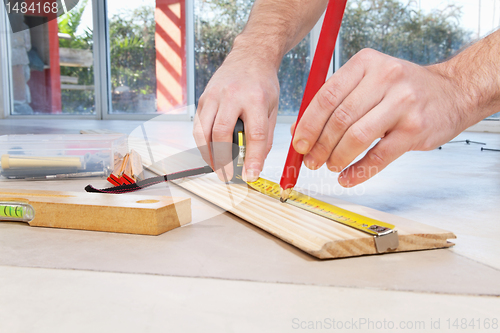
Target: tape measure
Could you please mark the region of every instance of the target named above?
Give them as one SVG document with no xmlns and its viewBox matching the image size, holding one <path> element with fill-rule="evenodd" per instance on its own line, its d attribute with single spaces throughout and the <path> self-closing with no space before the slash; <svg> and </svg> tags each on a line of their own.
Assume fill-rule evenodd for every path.
<svg viewBox="0 0 500 333">
<path fill-rule="evenodd" d="M 374 236 L 376 248 L 378 253 L 386 252 L 397 249 L 399 243 L 397 232 L 394 225 L 387 223 L 361 215 L 341 208 L 306 195 L 297 191 L 293 190 L 285 204 L 289 204 L 334 221 L 345 225 Z M 247 183 L 250 187 L 266 195 L 278 200 L 280 199 L 280 185 L 268 180 L 260 178 L 256 181 L 251 183 Z"/>
<path fill-rule="evenodd" d="M 378 253 L 382 253 L 397 249 L 399 244 L 397 232 L 394 225 L 370 218 L 341 208 L 319 200 L 293 190 L 285 204 L 289 204 L 334 221 L 345 225 L 374 236 L 376 248 Z M 234 172 L 232 182 L 242 182 L 241 175 L 245 154 L 246 146 L 243 122 L 239 118 L 233 133 L 233 160 Z M 260 177 L 257 181 L 246 184 L 259 192 L 278 200 L 280 199 L 280 185 Z"/>
<path fill-rule="evenodd" d="M 246 150 L 246 144 L 244 130 L 244 125 L 242 120 L 238 119 L 233 132 L 232 158 L 233 162 L 233 176 L 231 181 L 237 183 L 244 183 L 241 177 L 244 161 Z"/>
</svg>

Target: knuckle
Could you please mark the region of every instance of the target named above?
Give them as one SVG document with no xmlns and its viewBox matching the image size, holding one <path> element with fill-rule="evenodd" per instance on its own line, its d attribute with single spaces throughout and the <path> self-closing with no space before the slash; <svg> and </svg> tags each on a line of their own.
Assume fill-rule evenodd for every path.
<svg viewBox="0 0 500 333">
<path fill-rule="evenodd" d="M 401 104 L 406 106 L 410 105 L 412 106 L 417 105 L 420 99 L 420 94 L 418 90 L 413 87 L 409 85 L 408 85 L 402 89 L 400 96 L 400 102 Z"/>
<path fill-rule="evenodd" d="M 198 105 L 198 109 L 197 107 L 196 113 L 198 113 L 202 111 L 202 106 L 205 102 L 205 101 L 208 97 L 207 98 L 208 93 L 206 89 L 200 96 L 199 98 Z"/>
<path fill-rule="evenodd" d="M 212 137 L 214 141 L 220 141 L 225 139 L 232 134 L 234 126 L 228 125 L 230 124 L 226 121 L 220 121 L 216 123 L 215 123 L 213 127 L 212 133 Z"/>
<path fill-rule="evenodd" d="M 259 106 L 264 106 L 268 104 L 267 101 L 267 97 L 264 91 L 260 90 L 254 90 L 250 92 L 249 92 L 248 96 L 249 96 L 251 102 L 256 105 Z"/>
<path fill-rule="evenodd" d="M 252 166 L 252 168 L 258 167 L 257 168 L 261 170 L 262 170 L 263 164 L 264 158 L 265 160 L 264 152 L 258 152 L 254 151 L 253 154 L 247 155 L 245 158 L 245 165 L 248 166 Z"/>
<path fill-rule="evenodd" d="M 332 83 L 325 85 L 320 91 L 317 96 L 318 100 L 319 107 L 325 110 L 332 110 L 337 106 L 337 102 L 339 99 L 338 93 L 340 90 L 337 84 L 336 83 Z"/>
<path fill-rule="evenodd" d="M 407 119 L 406 118 L 406 123 L 409 124 L 405 127 L 405 131 L 410 137 L 415 137 L 419 135 L 423 132 L 424 132 L 427 126 L 426 121 L 423 117 L 414 115 L 409 115 Z"/>
<path fill-rule="evenodd" d="M 304 139 L 310 139 L 316 133 L 320 133 L 321 129 L 319 128 L 319 124 L 314 122 L 308 121 L 305 120 L 307 119 L 303 119 L 299 124 L 297 128 L 298 132 L 296 130 L 296 134 L 300 132 L 300 137 Z"/>
<path fill-rule="evenodd" d="M 201 142 L 201 141 L 204 137 L 203 133 L 201 132 L 203 131 L 198 130 L 196 128 L 192 130 L 194 131 L 193 132 L 192 134 L 196 142 Z"/>
<path fill-rule="evenodd" d="M 318 159 L 320 159 L 324 161 L 332 152 L 331 149 L 321 142 L 317 141 L 314 146 L 311 150 L 310 154 Z"/>
<path fill-rule="evenodd" d="M 385 157 L 384 159 L 385 153 L 379 149 L 378 150 L 374 150 L 372 149 L 367 153 L 367 157 L 369 161 L 369 164 L 373 166 L 383 166 L 385 163 Z"/>
<path fill-rule="evenodd" d="M 354 56 L 354 60 L 364 62 L 362 63 L 368 62 L 372 62 L 375 57 L 379 56 L 379 52 L 373 49 L 369 48 L 365 48 L 361 50 Z"/>
<path fill-rule="evenodd" d="M 223 95 L 225 97 L 230 97 L 235 96 L 238 92 L 238 88 L 233 84 L 227 84 L 229 85 L 224 85 L 221 89 L 221 95 Z"/>
<path fill-rule="evenodd" d="M 193 128 L 193 133 L 192 133 L 195 140 L 198 145 L 202 144 L 206 144 L 209 140 L 205 134 L 201 125 L 195 125 Z"/>
<path fill-rule="evenodd" d="M 352 117 L 350 116 L 351 110 L 349 109 L 349 105 L 345 103 L 342 103 L 334 112 L 332 115 L 331 120 L 335 126 L 337 128 L 346 130 L 352 123 Z"/>
<path fill-rule="evenodd" d="M 267 141 L 267 135 L 268 131 L 263 128 L 262 126 L 257 126 L 259 127 L 254 128 L 247 133 L 246 134 L 247 139 L 250 141 Z"/>
<path fill-rule="evenodd" d="M 415 105 L 418 101 L 419 100 L 417 92 L 411 89 L 407 89 L 402 93 L 401 98 L 401 102 L 405 105 Z"/>
<path fill-rule="evenodd" d="M 200 106 L 204 104 L 208 100 L 212 100 L 216 98 L 218 94 L 219 93 L 212 88 L 207 87 L 200 97 L 199 100 L 198 105 Z M 200 110 L 200 107 L 199 108 Z"/>
<path fill-rule="evenodd" d="M 367 130 L 362 128 L 359 126 L 351 126 L 347 133 L 350 140 L 351 139 L 357 145 L 364 146 L 368 145 L 372 142 L 370 142 L 370 137 L 367 132 Z"/>
<path fill-rule="evenodd" d="M 394 60 L 390 62 L 386 69 L 387 72 L 390 77 L 399 78 L 405 71 L 405 67 L 403 63 L 399 61 L 395 60 Z"/>
</svg>

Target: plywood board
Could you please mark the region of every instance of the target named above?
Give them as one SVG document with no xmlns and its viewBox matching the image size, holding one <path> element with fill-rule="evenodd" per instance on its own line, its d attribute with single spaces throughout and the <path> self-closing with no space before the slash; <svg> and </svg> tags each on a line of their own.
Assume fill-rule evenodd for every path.
<svg viewBox="0 0 500 333">
<path fill-rule="evenodd" d="M 30 226 L 62 228 L 137 234 L 152 235 L 158 235 L 187 223 L 191 222 L 191 205 L 190 198 L 180 198 L 161 196 L 123 195 L 77 192 L 40 191 L 32 190 L 0 190 L 0 200 L 19 201 L 27 202 L 32 205 L 35 211 L 35 218 L 30 222 Z"/>
<path fill-rule="evenodd" d="M 249 188 L 246 184 L 225 184 L 218 180 L 215 174 L 206 175 L 173 181 L 179 186 L 238 216 L 277 237 L 320 259 L 337 258 L 373 254 L 377 254 L 374 238 L 370 235 L 328 219 L 303 210 L 267 196 Z M 349 203 L 329 197 L 326 201 L 332 204 L 359 214 L 395 225 L 399 236 L 399 247 L 395 252 L 442 248 L 453 246 L 447 240 L 457 237 L 451 232 L 365 207 Z M 158 174 L 164 174 L 176 171 L 183 167 L 187 168 L 185 155 L 172 148 L 135 139 L 129 137 L 129 147 L 134 149 L 140 153 L 147 168 Z M 188 167 L 202 166 L 204 162 L 200 157 L 193 157 L 189 163 L 198 163 Z"/>
</svg>

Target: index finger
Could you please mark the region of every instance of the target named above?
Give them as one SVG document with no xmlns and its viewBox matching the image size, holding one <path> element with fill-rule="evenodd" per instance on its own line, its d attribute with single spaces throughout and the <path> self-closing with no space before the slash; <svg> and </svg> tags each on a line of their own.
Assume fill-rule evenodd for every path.
<svg viewBox="0 0 500 333">
<path fill-rule="evenodd" d="M 234 108 L 223 102 L 220 106 L 214 121 L 212 131 L 212 139 L 211 150 L 215 171 L 220 180 L 227 182 L 233 177 L 233 169 L 232 150 L 233 134 L 238 117 L 240 112 L 234 112 Z"/>
<path fill-rule="evenodd" d="M 360 52 L 350 60 L 342 67 L 322 86 L 305 111 L 300 121 L 296 126 L 295 134 L 293 140 L 293 145 L 296 151 L 301 154 L 308 154 L 320 136 L 327 121 L 335 110 L 344 100 L 359 84 L 366 74 L 365 61 L 366 56 Z"/>
</svg>

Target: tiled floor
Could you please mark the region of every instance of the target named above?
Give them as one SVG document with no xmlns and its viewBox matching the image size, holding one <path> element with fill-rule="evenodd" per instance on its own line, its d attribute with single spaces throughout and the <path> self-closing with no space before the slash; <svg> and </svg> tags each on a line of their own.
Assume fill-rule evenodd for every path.
<svg viewBox="0 0 500 333">
<path fill-rule="evenodd" d="M 441 330 L 448 327 L 447 319 L 464 318 L 483 320 L 500 319 L 500 217 L 500 152 L 481 151 L 479 145 L 445 144 L 442 150 L 408 153 L 366 184 L 351 190 L 344 190 L 336 183 L 335 175 L 322 170 L 314 172 L 303 169 L 298 185 L 320 196 L 332 196 L 452 231 L 457 235 L 456 246 L 450 249 L 322 261 L 317 260 L 214 206 L 176 187 L 159 186 L 143 190 L 150 194 L 171 194 L 192 197 L 193 224 L 157 237 L 36 228 L 14 223 L 0 223 L 0 332 L 27 331 L 114 331 L 163 331 L 167 327 L 183 333 L 180 327 L 219 332 L 275 332 L 296 331 L 328 318 L 344 321 L 360 318 L 394 321 L 394 323 L 424 321 L 426 325 L 420 332 L 440 331 L 431 327 L 429 322 L 439 320 Z M 101 128 L 129 133 L 142 123 L 134 121 L 37 121 L 0 119 L 0 134 L 45 133 L 78 133 L 80 129 Z M 156 123 L 148 137 L 177 146 L 194 147 L 190 122 Z M 264 176 L 276 179 L 280 172 L 290 139 L 288 124 L 279 124 L 276 129 L 275 144 L 266 162 Z M 1 181 L 1 188 L 27 188 L 82 191 L 88 180 L 40 182 Z M 467 132 L 457 138 L 484 142 L 491 148 L 500 148 L 500 134 Z M 373 331 L 368 325 L 352 331 Z M 105 185 L 104 180 L 91 180 L 96 186 Z M 468 326 L 462 331 L 479 331 Z"/>
</svg>

